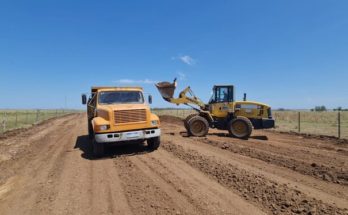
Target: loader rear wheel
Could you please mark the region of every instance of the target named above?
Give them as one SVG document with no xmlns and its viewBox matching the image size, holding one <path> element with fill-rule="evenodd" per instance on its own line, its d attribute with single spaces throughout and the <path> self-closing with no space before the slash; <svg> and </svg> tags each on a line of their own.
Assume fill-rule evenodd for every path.
<svg viewBox="0 0 348 215">
<path fill-rule="evenodd" d="M 191 118 L 195 116 L 197 116 L 197 114 L 191 114 L 187 116 L 184 121 L 184 127 L 186 128 L 188 135 L 190 133 L 189 128 L 189 124 L 188 123 Z"/>
<path fill-rule="evenodd" d="M 246 117 L 238 116 L 230 121 L 228 124 L 228 130 L 230 135 L 241 139 L 247 139 L 249 138 L 251 134 L 253 129 L 251 121 L 247 118 Z"/>
<path fill-rule="evenodd" d="M 198 116 L 193 116 L 188 122 L 189 133 L 194 136 L 200 137 L 205 136 L 208 132 L 209 128 L 209 124 L 207 120 L 201 116 L 196 115 Z"/>
</svg>

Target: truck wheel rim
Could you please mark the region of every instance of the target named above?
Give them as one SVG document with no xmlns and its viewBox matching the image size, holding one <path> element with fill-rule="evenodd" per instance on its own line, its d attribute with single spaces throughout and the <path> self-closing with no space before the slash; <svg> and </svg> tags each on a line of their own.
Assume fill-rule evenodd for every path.
<svg viewBox="0 0 348 215">
<path fill-rule="evenodd" d="M 247 133 L 247 127 L 244 122 L 240 121 L 237 121 L 232 124 L 232 125 L 234 132 L 238 135 L 243 135 Z"/>
</svg>

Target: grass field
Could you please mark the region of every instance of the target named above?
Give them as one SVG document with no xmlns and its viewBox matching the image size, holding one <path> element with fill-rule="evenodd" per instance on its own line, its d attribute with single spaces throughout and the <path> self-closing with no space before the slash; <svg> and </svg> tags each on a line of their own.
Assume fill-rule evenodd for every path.
<svg viewBox="0 0 348 215">
<path fill-rule="evenodd" d="M 300 133 L 304 133 L 320 135 L 337 136 L 338 134 L 338 112 L 329 111 L 325 112 L 317 112 L 302 111 L 300 114 Z M 276 126 L 275 130 L 282 131 L 286 131 L 299 132 L 298 111 L 274 111 L 273 115 L 276 121 Z M 186 109 L 154 109 L 154 112 L 159 115 L 171 115 L 179 117 L 184 118 L 188 115 L 195 112 L 194 110 Z M 341 112 L 341 138 L 345 138 L 348 139 L 348 112 Z"/>
<path fill-rule="evenodd" d="M 55 110 L 51 109 L 49 110 L 0 110 L 0 133 L 17 128 L 27 127 L 40 122 L 44 120 L 50 119 L 50 118 L 62 116 L 71 113 L 78 112 L 80 111 L 74 110 L 69 110 L 59 109 Z"/>
<path fill-rule="evenodd" d="M 9 130 L 17 128 L 26 127 L 50 118 L 57 117 L 71 113 L 78 112 L 80 110 L 67 110 L 60 109 L 56 110 L 0 110 L 0 133 Z M 308 112 L 304 111 L 300 113 L 300 132 L 303 133 L 334 136 L 338 136 L 338 112 L 334 112 L 330 111 L 326 112 Z M 275 130 L 282 131 L 288 131 L 297 132 L 299 131 L 298 122 L 298 111 L 274 111 L 273 115 L 276 121 L 276 126 Z M 171 115 L 183 118 L 196 111 L 189 109 L 153 109 L 153 112 L 159 115 Z M 348 112 L 341 112 L 341 137 L 348 139 Z"/>
</svg>

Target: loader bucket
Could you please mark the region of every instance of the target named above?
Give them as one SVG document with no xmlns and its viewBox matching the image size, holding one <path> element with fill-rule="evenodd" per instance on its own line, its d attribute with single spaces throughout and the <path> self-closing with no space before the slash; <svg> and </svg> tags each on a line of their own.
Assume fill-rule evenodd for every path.
<svg viewBox="0 0 348 215">
<path fill-rule="evenodd" d="M 169 99 L 173 98 L 174 92 L 176 88 L 176 82 L 174 81 L 173 83 L 167 82 L 160 82 L 156 84 L 155 84 L 158 90 L 163 98 L 168 101 Z"/>
</svg>

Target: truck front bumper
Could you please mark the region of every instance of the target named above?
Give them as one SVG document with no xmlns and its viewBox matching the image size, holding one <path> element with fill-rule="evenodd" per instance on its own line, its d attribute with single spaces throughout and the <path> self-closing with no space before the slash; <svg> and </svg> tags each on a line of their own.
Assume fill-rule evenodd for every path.
<svg viewBox="0 0 348 215">
<path fill-rule="evenodd" d="M 133 131 L 121 132 L 111 133 L 95 134 L 95 138 L 96 142 L 100 143 L 117 142 L 128 141 L 135 140 L 139 140 L 143 139 L 143 140 L 151 138 L 160 136 L 161 132 L 162 131 L 158 128 L 154 129 L 139 130 Z"/>
</svg>

